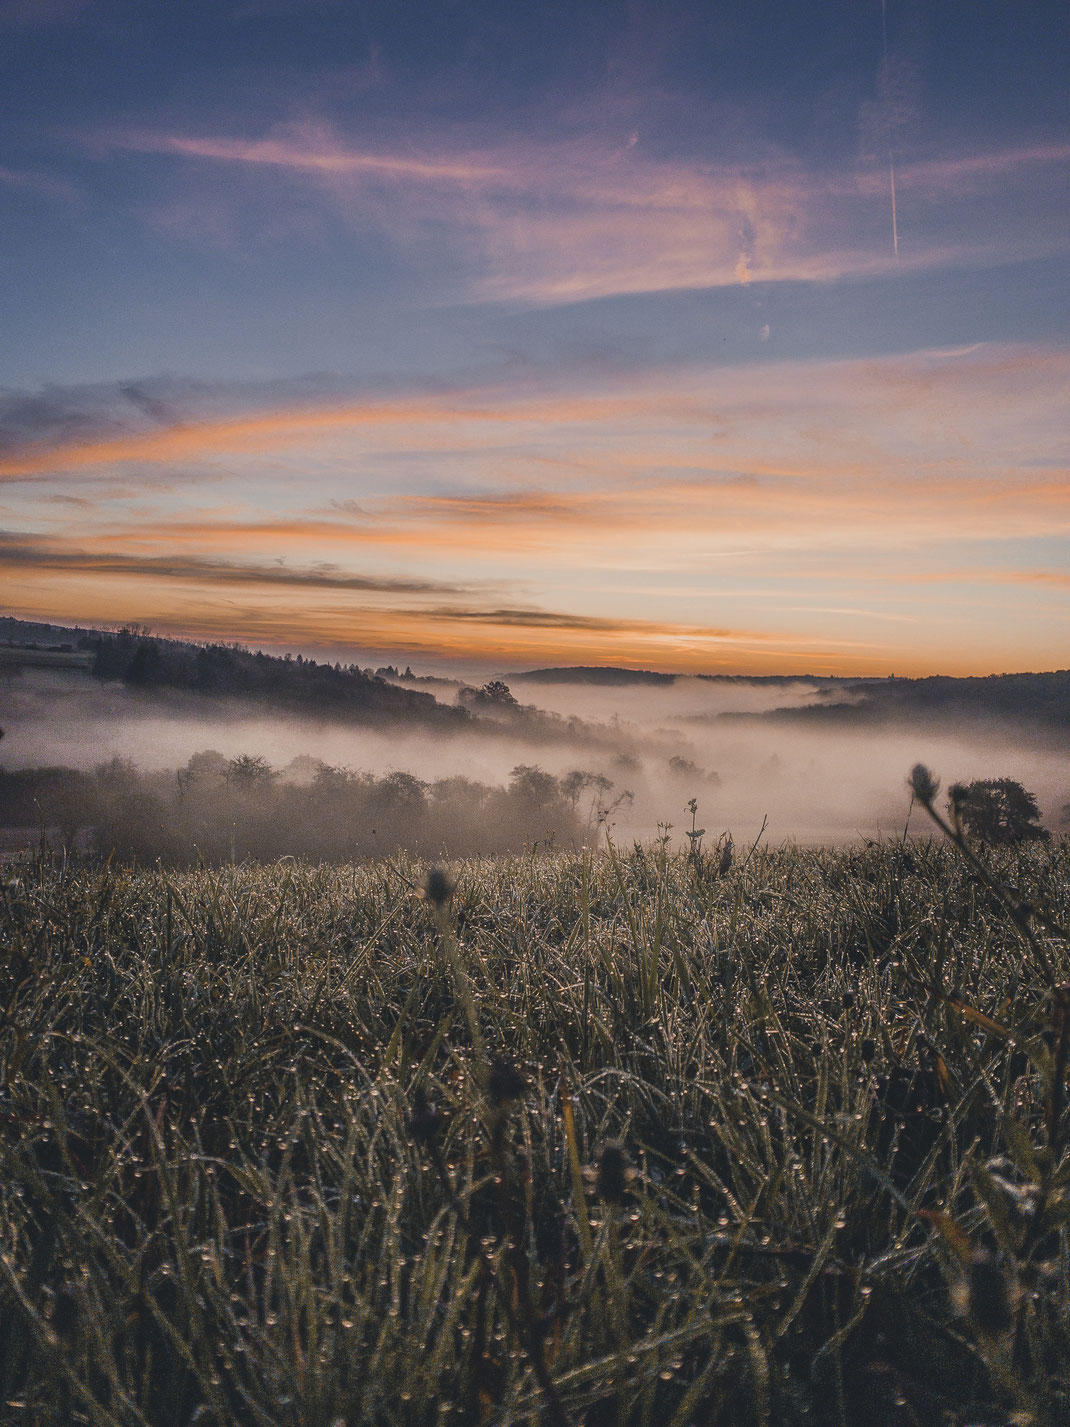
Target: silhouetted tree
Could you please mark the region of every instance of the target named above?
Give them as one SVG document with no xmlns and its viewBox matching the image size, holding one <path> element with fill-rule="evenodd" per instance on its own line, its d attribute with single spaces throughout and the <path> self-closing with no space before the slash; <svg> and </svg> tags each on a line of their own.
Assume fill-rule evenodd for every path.
<svg viewBox="0 0 1070 1427">
<path fill-rule="evenodd" d="M 519 708 L 518 701 L 503 680 L 492 680 L 477 690 L 467 686 L 459 691 L 458 698 L 462 704 L 477 711 L 488 712 L 514 710 Z"/>
<path fill-rule="evenodd" d="M 517 701 L 504 681 L 498 680 L 492 680 L 483 686 L 481 692 L 484 702 L 507 706 L 515 706 Z"/>
<path fill-rule="evenodd" d="M 158 682 L 160 676 L 161 660 L 157 647 L 152 642 L 140 642 L 125 672 L 125 681 L 130 684 L 143 687 L 152 685 Z"/>
<path fill-rule="evenodd" d="M 1035 796 L 1013 779 L 972 780 L 968 785 L 956 784 L 949 791 L 949 808 L 953 815 L 957 814 L 966 833 L 990 844 L 1008 844 L 1048 838 L 1050 834 L 1039 825 L 1039 811 Z"/>
</svg>

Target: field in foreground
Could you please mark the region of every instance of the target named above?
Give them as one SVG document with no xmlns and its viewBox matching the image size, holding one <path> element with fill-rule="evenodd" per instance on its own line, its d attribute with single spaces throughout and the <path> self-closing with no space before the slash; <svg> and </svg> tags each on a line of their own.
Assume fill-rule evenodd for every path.
<svg viewBox="0 0 1070 1427">
<path fill-rule="evenodd" d="M 465 864 L 453 902 L 417 897 L 425 869 L 403 861 L 342 868 L 281 864 L 175 874 L 37 863 L 18 870 L 0 906 L 0 1420 L 49 1424 L 508 1424 L 1009 1424 L 1070 1422 L 1070 1210 L 1065 1098 L 1067 944 L 1055 925 L 1070 923 L 1070 842 L 986 854 L 979 870 L 946 843 L 870 846 L 849 852 L 759 851 L 726 872 L 655 847 Z"/>
</svg>

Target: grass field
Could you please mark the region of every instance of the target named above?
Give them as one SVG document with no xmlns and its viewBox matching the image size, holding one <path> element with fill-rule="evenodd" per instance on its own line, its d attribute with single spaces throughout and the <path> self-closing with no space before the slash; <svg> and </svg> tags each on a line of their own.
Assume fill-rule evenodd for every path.
<svg viewBox="0 0 1070 1427">
<path fill-rule="evenodd" d="M 758 849 L 728 869 L 655 846 L 465 863 L 455 894 L 405 860 L 341 867 L 286 863 L 178 873 L 38 861 L 16 870 L 0 905 L 0 1421 L 51 1424 L 556 1424 L 1053 1424 L 1070 1422 L 1066 996 L 1070 844 L 1065 840 L 984 854 L 980 867 L 941 839 L 834 851 Z"/>
</svg>

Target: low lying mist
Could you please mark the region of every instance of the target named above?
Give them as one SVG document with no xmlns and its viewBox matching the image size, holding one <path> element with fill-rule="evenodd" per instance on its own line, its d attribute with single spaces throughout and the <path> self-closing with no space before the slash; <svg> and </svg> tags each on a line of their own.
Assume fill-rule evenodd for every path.
<svg viewBox="0 0 1070 1427">
<path fill-rule="evenodd" d="M 269 764 L 276 788 L 310 783 L 324 767 L 349 782 L 348 813 L 358 817 L 357 783 L 366 789 L 391 774 L 405 774 L 429 786 L 444 809 L 450 793 L 445 780 L 462 779 L 487 791 L 517 789 L 517 769 L 539 770 L 557 780 L 567 816 L 525 821 L 515 807 L 498 806 L 503 846 L 552 834 L 570 844 L 599 842 L 607 825 L 617 839 L 651 838 L 670 825 L 673 841 L 685 846 L 693 797 L 709 843 L 729 829 L 738 845 L 757 837 L 764 821 L 769 842 L 838 843 L 902 832 L 909 802 L 904 779 L 912 764 L 923 761 L 949 782 L 1012 777 L 1036 795 L 1045 825 L 1055 828 L 1070 792 L 1066 752 L 1026 731 L 930 723 L 827 730 L 759 719 L 717 721 L 716 716 L 811 704 L 823 696 L 814 684 L 723 683 L 683 678 L 667 685 L 611 687 L 518 683 L 513 688 L 520 702 L 563 716 L 595 721 L 545 737 L 511 729 L 509 718 L 435 734 L 266 714 L 252 705 L 183 694 L 151 693 L 69 672 L 29 669 L 4 684 L 1 718 L 6 734 L 0 750 L 7 771 L 60 766 L 89 772 L 119 759 L 156 778 L 155 793 L 164 809 L 179 793 L 179 775 L 194 756 L 211 749 L 226 763 L 246 756 Z M 437 822 L 424 824 L 420 851 L 464 856 L 446 811 Z M 494 833 L 488 802 L 476 816 Z M 12 826 L 13 813 L 0 807 L 0 825 Z"/>
<path fill-rule="evenodd" d="M 682 718 L 729 713 L 760 713 L 782 707 L 800 707 L 823 701 L 822 687 L 811 681 L 721 681 L 681 675 L 664 684 L 635 683 L 618 686 L 541 681 L 527 677 L 511 686 L 522 703 L 530 702 L 547 711 L 602 722 L 617 718 L 644 725 Z"/>
</svg>

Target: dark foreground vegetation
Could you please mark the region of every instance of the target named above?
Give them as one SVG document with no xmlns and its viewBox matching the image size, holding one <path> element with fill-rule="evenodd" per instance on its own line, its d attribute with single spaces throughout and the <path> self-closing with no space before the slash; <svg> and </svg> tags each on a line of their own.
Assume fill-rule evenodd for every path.
<svg viewBox="0 0 1070 1427">
<path fill-rule="evenodd" d="M 123 1424 L 577 1424 L 1058 1424 L 1070 1421 L 1069 1162 L 1065 1089 L 1070 1009 L 1064 927 L 1070 919 L 1070 843 L 1034 840 L 988 852 L 945 840 L 834 851 L 672 854 L 667 845 L 465 863 L 457 885 L 407 859 L 356 866 L 248 865 L 174 873 L 39 859 L 17 869 L 0 902 L 0 1418 L 5 1422 Z"/>
</svg>

